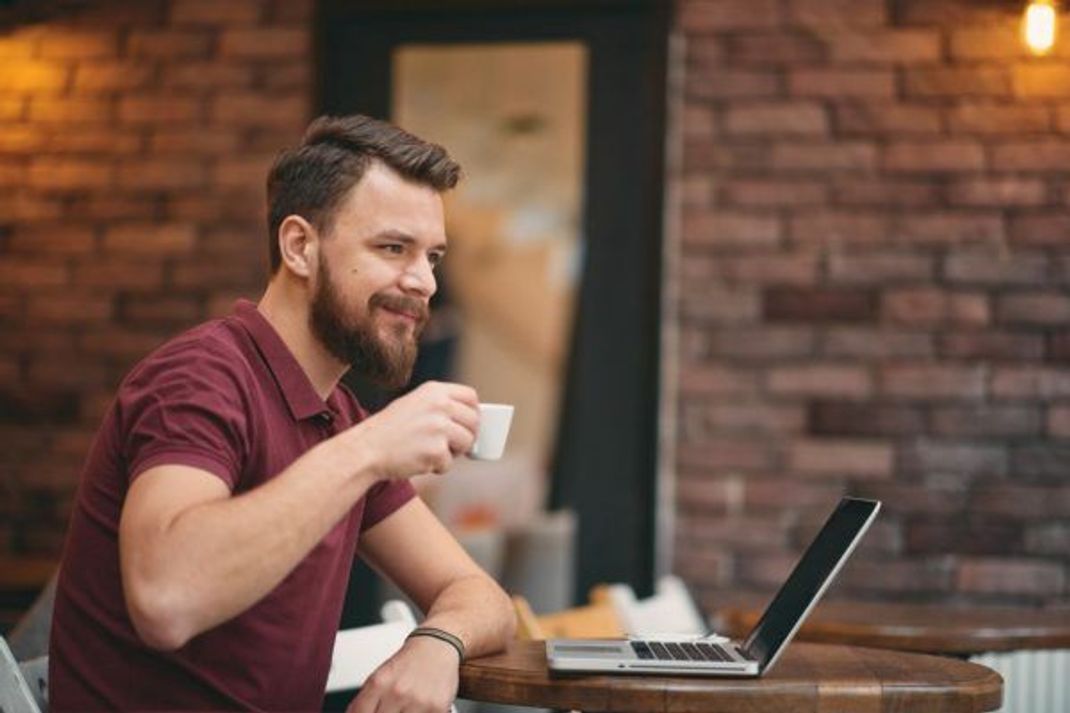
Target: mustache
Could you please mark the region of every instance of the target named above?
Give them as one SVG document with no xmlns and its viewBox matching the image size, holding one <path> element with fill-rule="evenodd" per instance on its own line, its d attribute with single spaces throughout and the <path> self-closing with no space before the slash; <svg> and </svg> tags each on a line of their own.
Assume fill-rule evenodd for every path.
<svg viewBox="0 0 1070 713">
<path fill-rule="evenodd" d="M 421 325 L 429 319 L 429 306 L 423 301 L 415 298 L 383 293 L 376 293 L 369 300 L 369 306 L 373 308 L 380 307 L 394 311 L 408 313 L 416 316 Z"/>
</svg>

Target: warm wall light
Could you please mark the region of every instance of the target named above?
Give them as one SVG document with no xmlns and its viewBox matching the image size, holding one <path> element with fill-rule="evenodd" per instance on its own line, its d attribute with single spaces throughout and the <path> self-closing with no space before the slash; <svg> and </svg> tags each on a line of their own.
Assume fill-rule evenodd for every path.
<svg viewBox="0 0 1070 713">
<path fill-rule="evenodd" d="M 1055 0 L 1032 0 L 1026 8 L 1022 24 L 1022 33 L 1024 41 L 1032 53 L 1039 55 L 1047 54 L 1054 45 L 1057 28 L 1057 11 Z"/>
</svg>

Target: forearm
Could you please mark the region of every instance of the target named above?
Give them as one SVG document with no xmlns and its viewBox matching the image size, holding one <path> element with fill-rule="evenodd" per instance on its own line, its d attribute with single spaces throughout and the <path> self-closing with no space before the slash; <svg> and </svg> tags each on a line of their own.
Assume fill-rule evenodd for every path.
<svg viewBox="0 0 1070 713">
<path fill-rule="evenodd" d="M 164 640 L 159 644 L 171 648 L 242 613 L 276 587 L 368 490 L 376 480 L 371 468 L 351 461 L 352 451 L 330 440 L 309 451 L 265 485 L 240 495 L 197 505 L 178 513 L 173 519 L 161 523 L 150 547 L 142 548 L 143 556 L 128 572 L 139 580 L 141 596 L 155 600 L 157 616 L 163 617 Z"/>
<path fill-rule="evenodd" d="M 502 589 L 488 576 L 480 574 L 461 578 L 447 586 L 434 601 L 422 625 L 440 628 L 457 636 L 463 641 L 469 658 L 501 651 L 514 635 L 516 624 L 511 601 Z"/>
</svg>

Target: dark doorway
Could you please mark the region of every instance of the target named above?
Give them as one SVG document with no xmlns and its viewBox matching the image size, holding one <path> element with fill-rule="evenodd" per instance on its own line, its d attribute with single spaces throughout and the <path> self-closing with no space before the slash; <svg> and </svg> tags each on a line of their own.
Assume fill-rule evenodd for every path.
<svg viewBox="0 0 1070 713">
<path fill-rule="evenodd" d="M 358 112 L 390 118 L 393 52 L 404 43 L 437 43 L 576 40 L 585 44 L 589 56 L 585 196 L 582 222 L 586 249 L 561 410 L 549 506 L 571 508 L 579 515 L 577 597 L 585 600 L 588 587 L 599 582 L 627 582 L 643 594 L 650 592 L 654 567 L 663 151 L 664 136 L 665 55 L 668 32 L 667 3 L 633 0 L 586 2 L 348 2 L 333 0 L 322 4 L 319 20 L 319 111 L 337 114 Z"/>
</svg>

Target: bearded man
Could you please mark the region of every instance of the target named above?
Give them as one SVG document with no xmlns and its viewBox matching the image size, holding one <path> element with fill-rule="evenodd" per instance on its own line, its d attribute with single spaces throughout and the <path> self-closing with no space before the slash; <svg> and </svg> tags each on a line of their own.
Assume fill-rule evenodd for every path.
<svg viewBox="0 0 1070 713">
<path fill-rule="evenodd" d="M 51 710 L 210 709 L 310 711 L 320 709 L 350 568 L 357 553 L 400 587 L 426 614 L 424 635 L 414 636 L 373 675 L 349 708 L 355 712 L 446 711 L 456 693 L 460 659 L 501 649 L 514 630 L 508 596 L 472 561 L 416 495 L 408 478 L 447 471 L 453 458 L 470 450 L 478 425 L 477 393 L 463 384 L 427 383 L 369 417 L 339 380 L 351 365 L 389 388 L 406 384 L 446 246 L 442 193 L 456 185 L 460 169 L 445 151 L 382 121 L 353 116 L 314 120 L 299 147 L 282 153 L 268 176 L 270 281 L 258 304 L 240 301 L 231 315 L 196 327 L 155 350 L 126 376 L 100 428 L 82 473 L 61 566 L 50 645 Z"/>
</svg>

